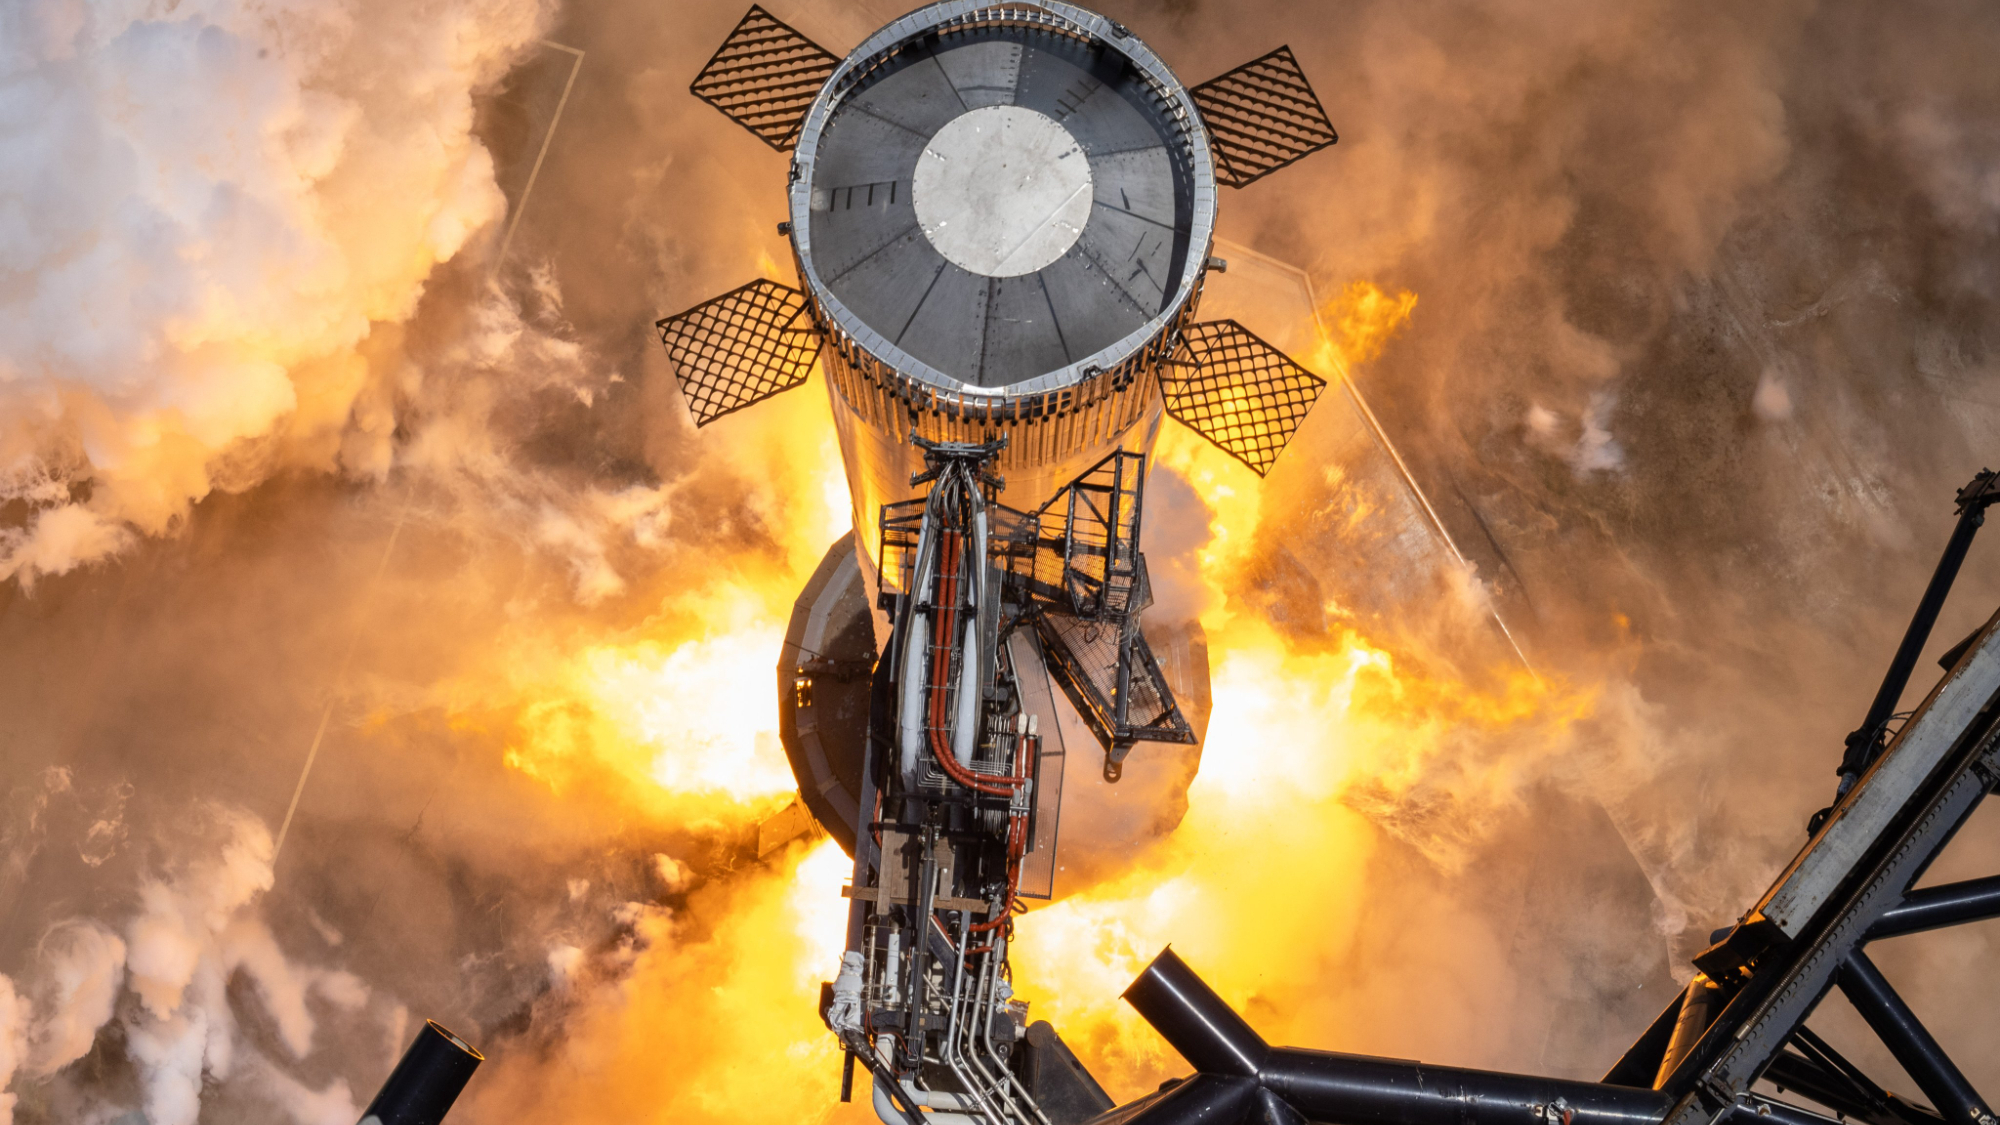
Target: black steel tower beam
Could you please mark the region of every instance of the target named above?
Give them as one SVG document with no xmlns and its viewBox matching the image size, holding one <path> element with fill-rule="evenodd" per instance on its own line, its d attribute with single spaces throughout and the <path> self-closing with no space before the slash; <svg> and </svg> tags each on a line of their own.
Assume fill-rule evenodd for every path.
<svg viewBox="0 0 2000 1125">
<path fill-rule="evenodd" d="M 1935 1113 L 1883 1088 L 1811 1030 L 1802 1026 L 1796 1030 L 1790 1044 L 1800 1052 L 1783 1051 L 1774 1057 L 1763 1078 L 1784 1090 L 1793 1090 L 1845 1116 L 1855 1117 L 1872 1125 L 1937 1125 L 1942 1119 Z"/>
<path fill-rule="evenodd" d="M 1867 956 L 1858 949 L 1848 954 L 1837 980 L 1842 991 L 1917 1084 L 1934 1103 L 1945 1120 L 1963 1125 L 1990 1125 L 1995 1119 L 1989 1107 Z"/>
<path fill-rule="evenodd" d="M 2000 476 L 1984 470 L 1957 496 L 1959 522 L 1860 732 L 1849 741 L 1838 800 L 1816 818 L 1806 846 L 1736 927 L 1695 961 L 1701 972 L 1599 1084 L 1270 1046 L 1168 949 L 1129 988 L 1125 998 L 1199 1071 L 1199 1077 L 1105 1115 L 1104 1125 L 1305 1120 L 1354 1125 L 1750 1125 L 1807 1125 L 1831 1119 L 1751 1092 L 1760 1078 L 1871 1125 L 2000 1125 L 1987 1104 L 1861 951 L 1869 941 L 2000 916 L 2000 875 L 1915 891 L 1910 889 L 2000 777 L 2000 613 L 1945 657 L 1946 674 L 1891 739 L 1886 733 L 1898 700 L 1987 507 L 2000 499 Z M 1803 1025 L 1834 986 L 1845 993 L 1937 1109 L 1933 1111 L 1886 1091 Z"/>
<path fill-rule="evenodd" d="M 1816 1061 L 1785 1050 L 1775 1057 L 1766 1072 L 1765 1079 L 1779 1088 L 1781 1092 L 1795 1092 L 1846 1117 L 1851 1117 L 1872 1125 L 1907 1125 L 1903 1118 L 1889 1111 L 1868 1089 L 1858 1088 L 1844 1075 L 1831 1070 Z"/>
<path fill-rule="evenodd" d="M 1091 1125 L 1301 1125 L 1308 1121 L 1356 1125 L 1654 1125 L 1672 1105 L 1666 1093 L 1652 1089 L 1428 1065 L 1420 1062 L 1270 1046 L 1169 948 L 1156 958 L 1124 996 L 1200 1073 L 1094 1119 Z M 1832 1125 L 1832 1119 L 1773 1099 L 1746 1094 L 1725 1105 L 1715 1118 L 1719 1125 Z"/>
<path fill-rule="evenodd" d="M 1885 912 L 1868 931 L 1867 937 L 1869 941 L 1993 918 L 2000 915 L 2000 875 L 1912 891 L 1905 895 L 1901 903 Z"/>
<path fill-rule="evenodd" d="M 1986 509 L 2000 499 L 2000 476 L 1984 469 L 1956 495 L 1958 521 L 1902 641 L 1860 727 L 1846 737 L 1846 752 L 1837 771 L 1840 779 L 1836 797 L 1845 796 L 1863 772 L 1880 754 L 1887 743 L 1887 727 L 1957 574 L 1984 519 Z M 1832 806 L 1816 814 L 1809 829 L 1815 832 Z"/>
<path fill-rule="evenodd" d="M 1261 1104 L 1255 1090 L 1267 1091 L 1305 1119 L 1353 1125 L 1463 1125 L 1474 1108 L 1480 1125 L 1649 1125 L 1660 1120 L 1671 1103 L 1666 1094 L 1646 1089 L 1426 1065 L 1418 1062 L 1290 1048 L 1272 1048 L 1169 948 L 1158 956 L 1123 995 L 1199 1072 L 1209 1113 L 1230 1107 L 1240 1116 L 1219 1116 L 1210 1120 L 1245 1120 L 1240 1114 Z M 1153 1115 L 1103 1119 L 1149 1123 L 1189 1119 L 1167 1111 L 1190 1101 L 1191 1092 L 1173 1100 L 1161 1095 Z"/>
</svg>

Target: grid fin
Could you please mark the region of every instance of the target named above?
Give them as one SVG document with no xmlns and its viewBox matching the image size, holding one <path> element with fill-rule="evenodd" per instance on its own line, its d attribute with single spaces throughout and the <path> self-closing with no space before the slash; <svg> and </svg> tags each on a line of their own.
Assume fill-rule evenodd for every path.
<svg viewBox="0 0 2000 1125">
<path fill-rule="evenodd" d="M 819 90 L 841 60 L 754 4 L 690 85 L 691 92 L 729 116 L 778 151 L 789 151 Z"/>
<path fill-rule="evenodd" d="M 1315 151 L 1338 142 L 1338 136 L 1288 45 L 1273 51 L 1189 90 L 1209 131 L 1217 162 L 1217 179 L 1238 189 Z"/>
<path fill-rule="evenodd" d="M 1232 320 L 1222 320 L 1189 325 L 1174 356 L 1160 371 L 1167 412 L 1263 476 L 1271 468 L 1327 383 Z"/>
<path fill-rule="evenodd" d="M 804 293 L 773 281 L 760 279 L 655 323 L 697 427 L 804 383 L 820 351 L 821 338 L 809 314 Z"/>
</svg>

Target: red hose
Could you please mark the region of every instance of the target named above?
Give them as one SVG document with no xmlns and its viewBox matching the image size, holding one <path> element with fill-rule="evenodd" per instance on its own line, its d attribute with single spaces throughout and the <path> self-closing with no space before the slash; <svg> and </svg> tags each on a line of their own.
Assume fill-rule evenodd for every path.
<svg viewBox="0 0 2000 1125">
<path fill-rule="evenodd" d="M 940 585 L 937 600 L 940 604 L 940 633 L 948 642 L 937 646 L 932 663 L 929 717 L 930 741 L 934 756 L 948 776 L 960 784 L 980 792 L 1011 797 L 1027 779 L 1026 775 L 1007 775 L 988 781 L 982 780 L 958 762 L 944 739 L 947 703 L 946 694 L 949 675 L 949 639 L 956 637 L 959 534 L 947 531 L 943 533 L 938 578 Z"/>
<path fill-rule="evenodd" d="M 1033 777 L 1035 756 L 1032 752 L 1022 755 L 1020 773 L 983 780 L 957 761 L 944 737 L 947 719 L 950 642 L 956 638 L 959 556 L 962 535 L 954 531 L 942 531 L 937 597 L 940 624 L 936 636 L 943 636 L 945 643 L 937 645 L 932 658 L 928 706 L 929 743 L 942 770 L 956 782 L 978 792 L 1011 797 Z M 969 927 L 969 932 L 987 932 L 1004 926 L 1011 933 L 1012 916 L 1018 897 L 1021 861 L 1026 849 L 1027 815 L 1010 813 L 1007 847 L 1008 865 L 1008 890 L 998 917 Z M 1024 736 L 1018 742 L 1022 748 L 1032 751 L 1031 741 Z"/>
<path fill-rule="evenodd" d="M 1026 850 L 1027 814 L 1010 814 L 1008 846 L 1008 891 L 998 917 L 969 927 L 971 932 L 983 932 L 1003 926 L 1008 927 L 1007 932 L 1011 936 L 1011 920 L 1018 895 L 1022 859 Z M 1038 739 L 1022 736 L 1021 743 L 1023 749 L 1024 779 L 1032 777 L 1037 756 Z"/>
</svg>

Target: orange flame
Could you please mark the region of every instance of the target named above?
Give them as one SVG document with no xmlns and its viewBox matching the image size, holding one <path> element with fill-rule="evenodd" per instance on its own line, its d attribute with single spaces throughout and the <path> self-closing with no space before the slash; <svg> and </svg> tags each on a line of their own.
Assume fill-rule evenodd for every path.
<svg viewBox="0 0 2000 1125">
<path fill-rule="evenodd" d="M 1212 535 L 1198 557 L 1214 677 L 1211 729 L 1184 821 L 1113 881 L 1083 888 L 1021 921 L 1016 984 L 1121 1101 L 1186 1068 L 1117 996 L 1169 940 L 1274 1041 L 1322 1039 L 1293 1031 L 1326 1019 L 1311 999 L 1328 966 L 1350 956 L 1376 831 L 1351 799 L 1358 785 L 1389 800 L 1419 784 L 1461 738 L 1496 733 L 1554 734 L 1589 712 L 1589 694 L 1518 673 L 1485 694 L 1413 673 L 1356 632 L 1306 646 L 1286 640 L 1228 595 L 1259 534 L 1261 487 L 1250 471 L 1189 431 L 1168 426 L 1157 459 L 1191 482 L 1208 506 Z M 792 597 L 847 518 L 846 486 L 818 388 L 719 422 L 702 436 L 715 455 L 763 476 L 774 505 L 792 497 L 791 519 L 770 522 L 782 560 L 758 567 L 733 559 L 719 580 L 669 600 L 644 638 L 527 665 L 538 700 L 521 713 L 508 763 L 557 787 L 606 769 L 657 816 L 749 823 L 787 798 L 792 779 L 769 726 L 773 658 Z M 541 1074 L 489 1085 L 480 1096 L 525 1112 L 544 1099 L 572 1121 L 871 1120 L 866 1076 L 857 1081 L 855 1105 L 837 1106 L 838 1046 L 813 1015 L 812 995 L 835 968 L 844 937 L 846 860 L 829 840 L 793 848 L 766 870 L 712 883 L 688 901 L 693 924 L 653 907 L 638 928 L 643 944 L 609 1002 L 592 1005 L 568 1027 L 559 1091 Z M 1337 377 L 1372 358 L 1410 318 L 1417 297 L 1357 282 L 1329 304 L 1315 366 Z M 1504 765 L 1462 784 L 1505 789 Z M 655 1082 L 662 1059 L 673 1074 Z"/>
<path fill-rule="evenodd" d="M 502 698 L 514 701 L 506 764 L 599 813 L 632 810 L 644 823 L 735 832 L 756 824 L 791 800 L 796 787 L 777 736 L 774 669 L 794 599 L 830 545 L 850 529 L 851 509 L 824 388 L 815 382 L 700 430 L 702 471 L 725 478 L 717 490 L 742 508 L 730 514 L 760 531 L 755 540 L 668 567 L 675 582 L 634 638 L 576 646 L 535 632 L 501 655 Z M 478 1093 L 507 1117 L 581 1122 L 821 1120 L 838 1095 L 840 1049 L 815 1015 L 812 997 L 838 964 L 845 938 L 847 857 L 823 838 L 793 846 L 761 866 L 696 885 L 682 910 L 632 903 L 632 936 L 622 976 L 593 984 L 589 999 L 569 1015 L 559 1063 L 517 1069 Z"/>
<path fill-rule="evenodd" d="M 1499 687 L 1482 692 L 1401 669 L 1393 657 L 1350 629 L 1319 645 L 1287 641 L 1259 615 L 1231 603 L 1229 591 L 1257 541 L 1263 513 L 1261 483 L 1248 469 L 1190 431 L 1170 426 L 1161 437 L 1158 460 L 1189 481 L 1209 508 L 1211 537 L 1200 553 L 1199 575 L 1209 594 L 1201 619 L 1211 644 L 1213 712 L 1184 821 L 1122 877 L 1084 889 L 1024 920 L 1019 931 L 1018 986 L 1120 1100 L 1144 1093 L 1185 1066 L 1118 997 L 1149 960 L 1171 941 L 1223 995 L 1280 1042 L 1324 1016 L 1312 1008 L 1329 966 L 1349 956 L 1376 831 L 1356 808 L 1359 788 L 1374 802 L 1394 802 L 1425 782 L 1439 760 L 1468 738 L 1519 737 L 1534 743 L 1558 736 L 1590 710 L 1590 694 L 1510 668 L 1493 677 Z M 1337 377 L 1373 358 L 1409 320 L 1418 298 L 1357 281 L 1327 306 L 1314 366 Z M 1468 786 L 1505 791 L 1510 779 L 1498 773 L 1461 779 Z"/>
<path fill-rule="evenodd" d="M 1232 605 L 1227 592 L 1256 540 L 1261 513 L 1259 482 L 1248 469 L 1189 432 L 1171 428 L 1162 435 L 1160 461 L 1189 480 L 1210 508 L 1212 538 L 1202 552 L 1200 574 L 1211 595 L 1202 620 L 1211 644 L 1213 710 L 1200 767 L 1182 823 L 1116 880 L 1086 888 L 1022 921 L 1016 985 L 1120 1100 L 1146 1092 L 1185 1066 L 1118 997 L 1148 961 L 1171 941 L 1222 994 L 1278 1042 L 1323 1040 L 1325 1013 L 1314 1008 L 1329 967 L 1349 957 L 1376 831 L 1358 809 L 1357 790 L 1377 805 L 1405 798 L 1467 739 L 1516 739 L 1535 744 L 1557 737 L 1591 710 L 1591 694 L 1511 668 L 1494 676 L 1500 687 L 1481 692 L 1399 667 L 1395 658 L 1350 629 L 1318 644 L 1288 641 L 1257 614 Z M 1377 333 L 1394 332 L 1415 302 L 1408 295 L 1393 302 L 1354 302 Z M 1511 783 L 1504 760 L 1485 775 L 1471 771 L 1454 782 L 1504 795 Z M 1364 335 L 1324 345 L 1343 354 L 1363 354 L 1382 337 Z"/>
<path fill-rule="evenodd" d="M 506 764 L 562 792 L 581 785 L 612 789 L 611 798 L 680 824 L 755 820 L 785 803 L 796 787 L 778 739 L 773 707 L 774 668 L 794 599 L 831 544 L 849 529 L 851 511 L 824 390 L 815 383 L 701 430 L 706 470 L 723 474 L 769 540 L 672 568 L 674 582 L 634 639 L 572 647 L 563 639 L 530 632 L 505 656 L 503 676 L 521 701 L 506 752 Z"/>
<path fill-rule="evenodd" d="M 1344 375 L 1378 357 L 1389 341 L 1409 323 L 1418 301 L 1416 293 L 1401 291 L 1391 294 L 1370 281 L 1353 281 L 1317 311 L 1316 318 L 1321 324 L 1319 345 L 1313 357 L 1314 365 L 1321 371 L 1336 371 Z M 1324 327 L 1329 320 L 1331 331 Z"/>
</svg>

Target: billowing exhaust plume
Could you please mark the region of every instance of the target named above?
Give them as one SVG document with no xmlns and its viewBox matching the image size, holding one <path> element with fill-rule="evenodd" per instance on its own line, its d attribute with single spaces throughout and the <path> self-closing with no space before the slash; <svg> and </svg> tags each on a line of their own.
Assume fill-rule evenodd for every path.
<svg viewBox="0 0 2000 1125">
<path fill-rule="evenodd" d="M 487 1052 L 453 1122 L 869 1120 L 866 1097 L 837 1106 L 838 1059 L 811 1006 L 840 942 L 842 859 L 829 842 L 770 831 L 791 787 L 775 738 L 773 663 L 792 600 L 848 508 L 819 383 L 694 432 L 646 325 L 758 274 L 783 278 L 783 162 L 685 89 L 744 5 L 204 1 L 106 10 L 37 0 L 0 9 L 0 643 L 0 1121 L 351 1121 L 426 1015 Z M 1119 787 L 1073 786 L 1058 901 L 1022 919 L 1018 986 L 1120 1098 L 1150 1090 L 1181 1065 L 1114 997 L 1162 943 L 1175 941 L 1271 1040 L 1593 1078 L 1667 1000 L 1695 949 L 1795 850 L 1949 521 L 1948 499 L 2000 440 L 1997 20 L 1984 4 L 1355 3 L 1338 10 L 1198 2 L 1108 5 L 1191 80 L 1289 42 L 1342 131 L 1336 150 L 1234 198 L 1222 236 L 1307 269 L 1325 307 L 1294 350 L 1324 372 L 1344 361 L 1434 505 L 1441 531 L 1389 517 L 1411 500 L 1318 410 L 1266 481 L 1168 430 L 1150 496 L 1148 541 L 1165 608 L 1205 624 L 1215 673 L 1214 727 L 1186 801 L 1149 803 L 1143 751 Z M 1995 983 L 1985 937 L 1883 950 L 1882 965 L 1979 1083 L 2000 1084 L 1987 1010 L 1962 998 Z M 766 3 L 815 40 L 843 50 L 902 7 Z M 1954 642 L 2000 598 L 1996 571 L 1974 555 L 1935 642 Z M 1821 1028 L 1895 1089 L 1905 1084 L 1834 1005 Z M 1992 855 L 1997 828 L 1975 819 L 1957 849 Z"/>
<path fill-rule="evenodd" d="M 366 345 L 373 334 L 412 316 L 434 266 L 453 257 L 505 210 L 488 153 L 474 134 L 476 95 L 491 88 L 533 41 L 548 12 L 538 0 L 481 0 L 422 6 L 364 0 L 247 5 L 225 2 L 103 7 L 30 0 L 0 15 L 0 411 L 0 578 L 58 574 L 113 552 L 133 535 L 163 533 L 214 489 L 241 490 L 284 468 L 334 469 L 377 477 L 388 467 L 390 420 L 353 411 L 372 375 Z"/>
</svg>

